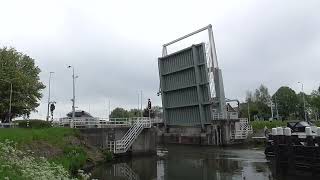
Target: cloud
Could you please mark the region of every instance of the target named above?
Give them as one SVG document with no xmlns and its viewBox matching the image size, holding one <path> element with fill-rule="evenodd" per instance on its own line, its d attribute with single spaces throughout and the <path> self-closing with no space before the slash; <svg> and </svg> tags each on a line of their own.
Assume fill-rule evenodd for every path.
<svg viewBox="0 0 320 180">
<path fill-rule="evenodd" d="M 142 89 L 144 96 L 144 102 L 146 106 L 147 98 L 152 98 L 153 104 L 161 105 L 161 98 L 156 96 L 159 86 L 157 59 L 161 54 L 163 44 L 211 23 L 213 25 L 219 65 L 223 73 L 226 96 L 233 99 L 237 98 L 243 100 L 247 90 L 256 88 L 262 83 L 269 87 L 271 92 L 283 85 L 288 85 L 299 92 L 301 86 L 296 83 L 300 81 L 305 82 L 305 88 L 308 93 L 320 83 L 317 78 L 320 54 L 318 50 L 320 40 L 319 1 L 274 1 L 184 1 L 183 7 L 179 1 L 93 1 L 89 3 L 85 1 L 61 1 L 47 2 L 29 1 L 25 4 L 18 1 L 6 1 L 4 5 L 0 7 L 0 15 L 4 17 L 0 30 L 0 45 L 12 46 L 34 58 L 42 71 L 40 75 L 43 82 L 47 84 L 50 70 L 55 72 L 52 81 L 52 99 L 57 100 L 56 116 L 62 116 L 71 110 L 72 84 L 71 71 L 65 67 L 73 64 L 76 73 L 79 77 L 76 81 L 76 102 L 79 109 L 90 110 L 94 116 L 106 116 L 110 99 L 112 108 L 117 107 L 134 108 L 138 106 L 138 94 Z M 192 44 L 207 40 L 205 32 L 169 48 L 171 52 Z M 47 90 L 43 90 L 44 97 L 41 101 L 41 105 L 33 116 L 44 118 L 46 113 Z"/>
</svg>

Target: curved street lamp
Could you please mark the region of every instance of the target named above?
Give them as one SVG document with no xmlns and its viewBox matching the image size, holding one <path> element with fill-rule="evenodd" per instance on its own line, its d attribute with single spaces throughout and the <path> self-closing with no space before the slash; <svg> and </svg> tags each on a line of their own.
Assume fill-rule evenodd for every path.
<svg viewBox="0 0 320 180">
<path fill-rule="evenodd" d="M 72 68 L 72 72 L 73 86 L 73 91 L 72 106 L 72 119 L 76 118 L 75 117 L 75 79 L 79 77 L 77 76 L 75 76 L 74 71 L 74 67 L 70 65 L 66 67 L 68 68 Z"/>
</svg>

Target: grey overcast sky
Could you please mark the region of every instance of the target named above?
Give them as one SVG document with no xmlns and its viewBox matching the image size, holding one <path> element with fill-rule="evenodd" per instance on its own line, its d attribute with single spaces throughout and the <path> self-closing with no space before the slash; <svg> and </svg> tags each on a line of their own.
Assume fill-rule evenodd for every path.
<svg viewBox="0 0 320 180">
<path fill-rule="evenodd" d="M 49 71 L 54 71 L 52 82 L 52 99 L 57 101 L 56 116 L 60 117 L 71 111 L 72 85 L 71 70 L 67 69 L 67 65 L 73 65 L 79 77 L 76 81 L 76 105 L 81 109 L 88 111 L 95 116 L 106 117 L 109 99 L 112 107 L 134 108 L 138 106 L 138 92 L 143 91 L 144 104 L 147 98 L 152 98 L 153 104 L 160 105 L 162 101 L 156 95 L 159 82 L 157 64 L 157 59 L 161 54 L 161 46 L 165 43 L 209 24 L 213 25 L 219 65 L 223 72 L 225 90 L 227 98 L 237 98 L 244 101 L 246 91 L 255 89 L 261 84 L 266 85 L 272 94 L 282 85 L 288 86 L 299 92 L 300 88 L 298 81 L 304 82 L 305 90 L 308 94 L 319 85 L 320 49 L 320 1 L 314 0 L 261 0 L 200 1 L 148 0 L 144 1 L 134 0 L 123 1 L 119 0 L 84 1 L 78 0 L 27 1 L 1 0 L 0 7 L 0 46 L 11 46 L 35 59 L 36 63 L 42 70 L 40 77 L 44 84 L 48 84 Z M 171 52 L 198 42 L 207 41 L 206 34 L 202 34 L 167 49 Z M 45 118 L 46 114 L 47 89 L 45 89 L 37 113 L 33 113 L 32 117 Z"/>
</svg>

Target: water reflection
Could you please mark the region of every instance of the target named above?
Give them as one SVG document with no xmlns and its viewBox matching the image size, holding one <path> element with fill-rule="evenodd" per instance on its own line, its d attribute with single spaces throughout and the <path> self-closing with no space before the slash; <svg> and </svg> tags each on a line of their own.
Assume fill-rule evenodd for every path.
<svg viewBox="0 0 320 180">
<path fill-rule="evenodd" d="M 96 168 L 92 173 L 94 178 L 103 179 L 126 180 L 206 180 L 212 179 L 221 180 L 236 180 L 240 179 L 247 180 L 271 180 L 275 179 L 272 174 L 262 150 L 234 148 L 223 148 L 188 146 L 175 146 L 171 145 L 169 146 L 160 148 L 157 156 L 140 157 L 132 158 L 128 160 L 110 165 L 103 165 Z"/>
</svg>

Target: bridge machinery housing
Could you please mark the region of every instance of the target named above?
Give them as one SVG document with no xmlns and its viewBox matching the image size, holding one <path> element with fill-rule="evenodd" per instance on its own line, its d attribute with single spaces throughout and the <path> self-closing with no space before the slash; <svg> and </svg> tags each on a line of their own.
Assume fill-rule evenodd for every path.
<svg viewBox="0 0 320 180">
<path fill-rule="evenodd" d="M 160 87 L 159 94 L 161 94 L 164 117 L 164 127 L 162 138 L 165 143 L 191 144 L 214 145 L 220 145 L 229 144 L 241 139 L 245 139 L 252 130 L 247 119 L 242 119 L 238 118 L 238 112 L 233 109 L 226 101 L 230 101 L 225 96 L 221 69 L 219 69 L 213 35 L 212 26 L 209 25 L 205 27 L 163 45 L 162 57 L 158 57 L 158 63 L 160 82 Z M 167 47 L 173 44 L 203 31 L 207 31 L 209 41 L 208 46 L 204 43 L 197 44 L 167 55 Z"/>
</svg>

